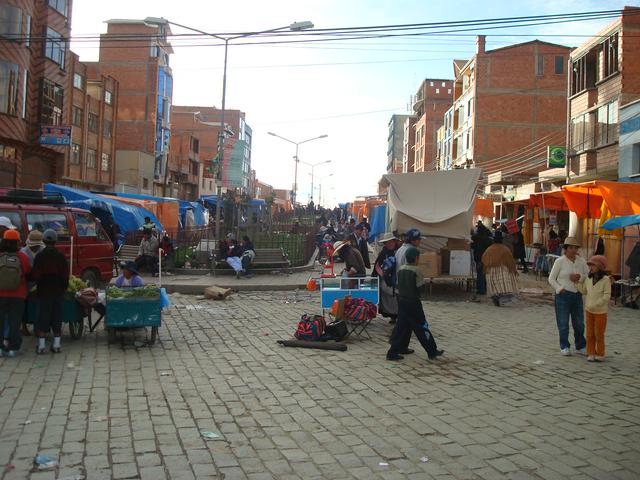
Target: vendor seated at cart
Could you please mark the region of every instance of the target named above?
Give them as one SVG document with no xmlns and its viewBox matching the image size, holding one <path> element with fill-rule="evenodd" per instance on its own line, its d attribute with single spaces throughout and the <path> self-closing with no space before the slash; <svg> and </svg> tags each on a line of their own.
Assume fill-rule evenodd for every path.
<svg viewBox="0 0 640 480">
<path fill-rule="evenodd" d="M 146 267 L 149 271 L 155 275 L 157 275 L 158 270 L 159 242 L 157 238 L 152 235 L 152 231 L 146 228 L 143 232 L 143 238 L 140 244 L 137 257 L 135 261 L 136 270 L 142 267 Z"/>
<path fill-rule="evenodd" d="M 120 262 L 121 274 L 115 281 L 115 285 L 119 288 L 128 287 L 139 287 L 144 286 L 144 280 L 139 276 L 139 272 L 137 271 L 135 262 L 132 261 Z"/>
</svg>

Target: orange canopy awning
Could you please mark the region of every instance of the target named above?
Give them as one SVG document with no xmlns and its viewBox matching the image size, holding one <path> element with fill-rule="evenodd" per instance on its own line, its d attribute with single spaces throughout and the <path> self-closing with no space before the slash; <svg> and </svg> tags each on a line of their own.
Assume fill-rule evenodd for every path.
<svg viewBox="0 0 640 480">
<path fill-rule="evenodd" d="M 602 202 L 604 201 L 613 216 L 622 216 L 640 214 L 640 183 L 605 181 L 594 181 L 575 185 L 567 185 L 562 187 L 562 193 L 570 210 L 576 213 L 579 218 L 600 218 Z"/>
<path fill-rule="evenodd" d="M 476 198 L 474 210 L 474 215 L 486 217 L 494 217 L 494 205 L 493 200 L 487 199 Z"/>
<path fill-rule="evenodd" d="M 530 196 L 528 205 L 532 208 L 541 208 L 553 210 L 568 211 L 569 208 L 561 191 L 554 191 L 552 192 L 544 192 L 532 194 Z"/>
</svg>

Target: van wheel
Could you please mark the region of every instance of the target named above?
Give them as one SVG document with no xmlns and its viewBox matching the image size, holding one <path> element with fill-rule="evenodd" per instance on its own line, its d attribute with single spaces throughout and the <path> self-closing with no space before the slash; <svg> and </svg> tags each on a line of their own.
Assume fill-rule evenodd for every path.
<svg viewBox="0 0 640 480">
<path fill-rule="evenodd" d="M 81 275 L 81 279 L 86 283 L 87 283 L 90 288 L 94 288 L 96 289 L 100 288 L 101 284 L 101 280 L 97 274 L 94 270 L 88 270 L 83 271 Z"/>
</svg>

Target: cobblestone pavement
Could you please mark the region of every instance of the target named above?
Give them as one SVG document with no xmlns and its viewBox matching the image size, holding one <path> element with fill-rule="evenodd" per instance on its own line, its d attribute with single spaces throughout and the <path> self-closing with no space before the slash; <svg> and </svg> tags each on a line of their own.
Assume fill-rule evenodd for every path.
<svg viewBox="0 0 640 480">
<path fill-rule="evenodd" d="M 640 316 L 638 311 L 617 308 L 611 313 L 607 332 L 608 358 L 604 364 L 587 363 L 583 356 L 560 357 L 551 305 L 518 302 L 499 309 L 489 305 L 437 298 L 424 304 L 439 344 L 446 352 L 442 360 L 430 363 L 414 343 L 417 352 L 396 364 L 384 359 L 389 325 L 380 318 L 370 328 L 372 339 L 350 339 L 347 353 L 278 347 L 276 340 L 290 337 L 301 312 L 317 310 L 317 300 L 311 293 L 259 293 L 236 294 L 223 303 L 175 294 L 160 331 L 160 342 L 152 347 L 141 346 L 145 332 L 123 337 L 123 342 L 109 345 L 103 329 L 76 341 L 64 338 L 62 355 L 34 356 L 32 338 L 26 341 L 25 353 L 17 359 L 0 359 L 0 478 L 5 479 L 115 478 L 168 479 L 214 478 L 285 479 L 544 479 L 640 479 Z M 30 473 L 36 453 L 46 454 L 60 462 L 58 470 Z M 207 441 L 201 432 L 212 432 L 219 437 Z"/>
</svg>

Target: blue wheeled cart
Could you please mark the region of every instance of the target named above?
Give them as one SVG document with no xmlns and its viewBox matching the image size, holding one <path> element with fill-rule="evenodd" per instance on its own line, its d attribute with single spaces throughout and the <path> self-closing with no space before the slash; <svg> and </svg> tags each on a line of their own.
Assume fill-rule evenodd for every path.
<svg viewBox="0 0 640 480">
<path fill-rule="evenodd" d="M 320 278 L 321 307 L 324 315 L 327 309 L 332 309 L 334 302 L 343 300 L 347 297 L 354 299 L 362 299 L 369 303 L 378 306 L 379 302 L 379 277 L 336 277 L 334 278 Z M 368 336 L 367 328 L 372 319 L 370 318 L 356 321 L 345 318 L 336 318 L 336 320 L 344 320 L 348 326 L 347 338 L 354 331 L 358 336 L 364 333 Z"/>
<path fill-rule="evenodd" d="M 68 323 L 69 333 L 72 339 L 77 339 L 81 338 L 84 330 L 84 319 L 86 315 L 85 310 L 76 300 L 72 293 L 66 293 L 63 305 L 63 323 Z M 30 294 L 27 299 L 26 304 L 26 315 L 27 323 L 34 325 L 34 330 L 39 314 L 39 303 L 34 293 Z"/>
<path fill-rule="evenodd" d="M 162 305 L 161 292 L 156 296 L 151 297 L 137 296 L 116 298 L 110 297 L 108 290 L 107 292 L 106 305 L 105 328 L 107 329 L 109 344 L 115 341 L 117 332 L 134 329 L 151 327 L 151 336 L 148 343 L 152 345 L 156 342 L 158 334 L 158 330 L 161 325 Z M 124 290 L 129 293 L 137 289 L 136 287 Z"/>
</svg>

